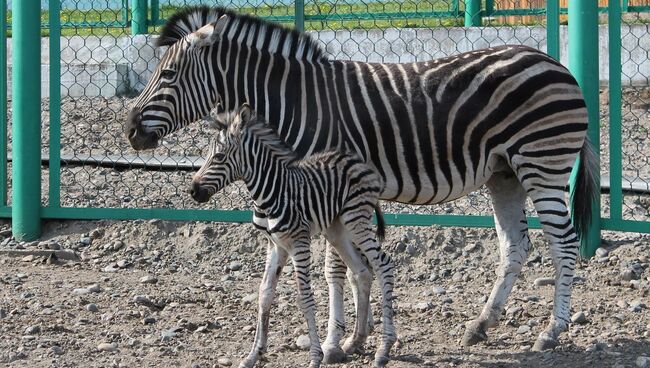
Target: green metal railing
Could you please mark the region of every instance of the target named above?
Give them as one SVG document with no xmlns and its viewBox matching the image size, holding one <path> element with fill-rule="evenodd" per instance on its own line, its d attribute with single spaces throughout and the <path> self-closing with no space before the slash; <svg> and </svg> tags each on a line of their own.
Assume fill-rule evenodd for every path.
<svg viewBox="0 0 650 368">
<path fill-rule="evenodd" d="M 30 68 L 27 73 L 14 69 L 12 164 L 13 189 L 11 206 L 7 206 L 7 123 L 6 88 L 1 88 L 0 99 L 2 108 L 0 120 L 0 165 L 4 165 L 0 173 L 0 217 L 13 217 L 15 234 L 24 240 L 38 237 L 40 219 L 151 219 L 250 222 L 251 212 L 246 210 L 218 210 L 154 208 L 131 208 L 91 206 L 86 207 L 62 204 L 62 155 L 61 107 L 63 102 L 61 92 L 61 29 L 65 28 L 59 17 L 52 17 L 49 24 L 50 60 L 49 113 L 50 127 L 49 134 L 47 206 L 41 206 L 40 200 L 40 135 L 33 130 L 40 119 L 36 114 L 41 108 L 33 105 L 38 99 L 40 84 L 36 78 L 41 75 L 34 62 L 40 59 L 39 43 L 34 41 L 33 29 L 26 26 L 13 28 L 14 64 Z M 599 204 L 594 209 L 595 222 L 589 236 L 589 246 L 584 256 L 592 255 L 599 243 L 600 229 L 650 232 L 650 222 L 629 220 L 623 217 L 622 154 L 621 37 L 621 12 L 625 9 L 612 0 L 608 10 L 610 46 L 609 62 L 610 98 L 609 134 L 610 138 L 610 216 L 601 219 Z M 584 91 L 590 114 L 590 136 L 594 142 L 598 142 L 598 71 L 597 6 L 589 1 L 576 0 L 568 10 L 569 15 L 581 19 L 569 25 L 571 69 Z M 390 213 L 385 215 L 387 223 L 393 225 L 431 225 L 485 227 L 494 227 L 493 216 L 473 215 Z M 494 9 L 493 1 L 488 0 L 482 10 L 480 1 L 468 0 L 463 11 L 459 9 L 457 1 L 453 2 L 450 12 L 416 13 L 417 16 L 443 17 L 448 16 L 464 19 L 467 26 L 479 26 L 483 16 L 499 14 L 503 16 L 518 15 L 519 10 L 502 11 Z M 131 17 L 125 16 L 130 22 L 132 35 L 147 33 L 150 27 L 162 23 L 158 0 L 132 0 Z M 560 59 L 560 15 L 568 11 L 559 7 L 559 0 L 548 0 L 546 9 L 527 9 L 523 15 L 546 14 L 547 52 L 556 59 Z M 299 30 L 305 29 L 305 22 L 335 20 L 370 17 L 390 19 L 390 14 L 326 14 L 310 15 L 305 13 L 305 2 L 299 0 L 294 4 L 292 15 L 274 16 L 276 20 L 291 20 Z M 38 0 L 14 2 L 14 21 L 26 21 L 29 26 L 37 28 L 38 16 L 34 16 Z M 0 67 L 7 69 L 5 42 L 0 45 Z M 50 1 L 49 14 L 61 14 L 60 2 Z M 530 227 L 539 228 L 539 221 L 535 218 L 529 218 Z M 0 82 L 6 87 L 5 73 L 1 73 Z M 31 42 L 19 42 L 27 37 L 31 37 Z M 25 59 L 32 59 L 30 64 L 21 64 Z M 410 14 L 399 13 L 401 19 Z"/>
</svg>

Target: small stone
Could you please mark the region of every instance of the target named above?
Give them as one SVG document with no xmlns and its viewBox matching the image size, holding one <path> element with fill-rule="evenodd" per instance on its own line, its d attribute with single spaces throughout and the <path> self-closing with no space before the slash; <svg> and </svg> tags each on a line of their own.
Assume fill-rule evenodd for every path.
<svg viewBox="0 0 650 368">
<path fill-rule="evenodd" d="M 584 312 L 580 311 L 572 315 L 571 320 L 572 322 L 578 324 L 583 324 L 587 322 L 586 316 L 585 316 Z"/>
<path fill-rule="evenodd" d="M 633 312 L 640 312 L 641 310 L 646 308 L 646 305 L 640 300 L 633 300 L 629 305 L 629 310 Z"/>
<path fill-rule="evenodd" d="M 121 269 L 127 268 L 130 265 L 128 261 L 124 259 L 117 261 L 117 267 L 119 267 Z"/>
<path fill-rule="evenodd" d="M 242 265 L 240 261 L 233 261 L 229 264 L 228 269 L 231 271 L 237 271 L 241 270 L 242 266 Z"/>
<path fill-rule="evenodd" d="M 145 284 L 154 284 L 158 282 L 158 280 L 156 277 L 149 275 L 147 275 L 140 278 L 140 283 Z"/>
<path fill-rule="evenodd" d="M 86 309 L 87 311 L 95 313 L 95 312 L 99 312 L 99 309 L 97 305 L 93 303 L 91 303 L 86 305 Z"/>
<path fill-rule="evenodd" d="M 555 279 L 551 277 L 541 277 L 534 280 L 534 285 L 540 287 L 542 286 L 553 285 L 555 284 Z"/>
<path fill-rule="evenodd" d="M 97 347 L 98 350 L 101 351 L 113 352 L 117 350 L 117 344 L 115 343 L 100 343 Z"/>
<path fill-rule="evenodd" d="M 217 363 L 221 366 L 228 367 L 232 365 L 232 361 L 229 359 L 225 357 L 220 357 L 219 359 L 218 357 Z"/>
<path fill-rule="evenodd" d="M 416 311 L 423 312 L 433 308 L 433 304 L 430 302 L 417 302 L 413 307 Z"/>
<path fill-rule="evenodd" d="M 506 315 L 508 316 L 512 316 L 524 310 L 523 309 L 523 308 L 518 306 L 514 306 L 509 308 L 506 310 Z"/>
<path fill-rule="evenodd" d="M 517 334 L 524 334 L 530 332 L 531 328 L 530 326 L 526 325 L 521 325 L 517 330 Z"/>
<path fill-rule="evenodd" d="M 480 242 L 473 242 L 475 243 L 471 243 L 464 247 L 463 250 L 469 253 L 473 252 L 479 248 L 481 244 Z"/>
<path fill-rule="evenodd" d="M 438 295 L 443 295 L 447 292 L 446 291 L 443 287 L 438 286 L 434 286 L 436 287 L 433 287 L 432 292 Z"/>
<path fill-rule="evenodd" d="M 161 337 L 162 341 L 168 341 L 177 336 L 178 335 L 178 331 L 180 331 L 180 328 L 176 327 L 171 329 L 165 330 L 162 332 Z"/>
<path fill-rule="evenodd" d="M 454 244 L 447 242 L 443 247 L 443 251 L 447 252 L 448 253 L 454 253 L 456 250 L 456 248 Z"/>
<path fill-rule="evenodd" d="M 597 257 L 606 257 L 609 255 L 609 251 L 606 248 L 600 247 L 598 249 L 597 247 L 596 253 Z"/>
<path fill-rule="evenodd" d="M 620 278 L 625 281 L 630 281 L 634 279 L 637 279 L 636 275 L 634 271 L 630 269 L 624 269 L 620 274 Z"/>
<path fill-rule="evenodd" d="M 452 281 L 458 282 L 463 280 L 463 273 L 459 272 L 455 272 L 452 277 Z"/>
<path fill-rule="evenodd" d="M 99 285 L 97 284 L 93 284 L 89 286 L 86 288 L 90 291 L 88 292 L 97 293 L 101 292 L 101 289 Z"/>
<path fill-rule="evenodd" d="M 146 325 L 152 324 L 156 323 L 156 319 L 153 317 L 145 317 L 143 320 L 143 324 Z"/>
<path fill-rule="evenodd" d="M 41 332 L 41 327 L 38 325 L 28 326 L 24 331 L 24 334 L 27 335 L 35 335 Z"/>
<path fill-rule="evenodd" d="M 7 315 L 6 311 L 4 309 L 0 309 L 0 319 L 2 319 L 6 317 Z"/>
<path fill-rule="evenodd" d="M 58 242 L 54 241 L 50 242 L 48 242 L 45 244 L 45 248 L 51 250 L 60 250 L 61 248 L 60 244 Z"/>
<path fill-rule="evenodd" d="M 650 357 L 642 356 L 638 356 L 635 362 L 636 366 L 640 368 L 644 368 L 650 366 Z"/>
<path fill-rule="evenodd" d="M 208 327 L 207 325 L 201 325 L 203 326 L 200 326 L 194 331 L 200 333 L 205 333 L 209 332 Z"/>
<path fill-rule="evenodd" d="M 87 288 L 76 288 L 71 292 L 75 295 L 85 295 L 90 293 L 90 290 Z"/>
<path fill-rule="evenodd" d="M 81 237 L 80 242 L 82 244 L 86 246 L 90 245 L 92 243 L 92 239 L 91 238 L 86 236 L 87 237 Z"/>
<path fill-rule="evenodd" d="M 144 295 L 136 295 L 133 300 L 136 304 L 147 305 L 148 305 L 152 304 L 151 300 L 146 296 Z"/>
<path fill-rule="evenodd" d="M 120 240 L 117 240 L 112 243 L 111 248 L 113 251 L 117 251 L 124 247 L 124 242 Z"/>
<path fill-rule="evenodd" d="M 252 293 L 247 295 L 242 298 L 242 302 L 245 304 L 250 304 L 254 302 L 258 298 L 258 294 L 256 293 Z"/>
<path fill-rule="evenodd" d="M 55 345 L 51 347 L 51 350 L 54 355 L 60 355 L 64 354 L 64 350 L 60 347 Z"/>
<path fill-rule="evenodd" d="M 301 350 L 309 350 L 311 345 L 309 336 L 303 334 L 298 337 L 296 341 L 296 346 Z"/>
<path fill-rule="evenodd" d="M 29 254 L 31 255 L 28 255 L 22 258 L 22 261 L 25 262 L 30 262 L 34 261 L 35 257 L 36 256 Z"/>
<path fill-rule="evenodd" d="M 398 241 L 396 246 L 395 250 L 397 253 L 401 253 L 405 251 L 407 249 L 407 245 L 403 242 L 402 241 Z"/>
<path fill-rule="evenodd" d="M 102 269 L 103 272 L 112 273 L 116 272 L 120 269 L 113 264 L 110 264 Z"/>
<path fill-rule="evenodd" d="M 616 304 L 619 308 L 627 308 L 629 306 L 627 302 L 624 300 L 618 300 Z"/>
</svg>

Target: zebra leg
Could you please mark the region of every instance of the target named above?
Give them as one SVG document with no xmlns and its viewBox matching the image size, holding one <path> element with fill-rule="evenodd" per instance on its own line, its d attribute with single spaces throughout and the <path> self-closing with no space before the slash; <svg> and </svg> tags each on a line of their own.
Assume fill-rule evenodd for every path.
<svg viewBox="0 0 650 368">
<path fill-rule="evenodd" d="M 550 244 L 550 248 L 555 270 L 555 287 L 553 313 L 547 327 L 539 336 L 533 347 L 535 351 L 551 349 L 558 345 L 558 338 L 560 333 L 568 328 L 570 313 L 570 305 L 571 291 L 576 261 L 579 249 L 579 241 L 575 231 L 564 199 L 564 190 L 554 190 L 543 188 L 535 188 L 530 191 L 530 195 L 533 200 L 538 215 L 546 238 Z"/>
<path fill-rule="evenodd" d="M 310 238 L 306 236 L 306 239 L 302 239 L 295 242 L 291 250 L 291 256 L 294 268 L 294 274 L 297 286 L 298 294 L 298 303 L 305 317 L 308 327 L 308 332 L 310 340 L 310 361 L 309 368 L 319 368 L 323 358 L 323 353 L 320 344 L 316 322 L 315 312 L 316 306 L 310 282 L 311 255 L 310 250 Z"/>
<path fill-rule="evenodd" d="M 487 186 L 491 195 L 496 229 L 500 245 L 500 263 L 497 273 L 497 278 L 488 300 L 478 318 L 468 323 L 462 341 L 462 345 L 469 346 L 487 339 L 486 329 L 497 325 L 498 321 L 507 299 L 526 259 L 530 248 L 530 242 L 525 212 L 526 192 L 517 178 L 512 172 L 504 173 L 500 172 L 494 174 L 488 182 Z"/>
<path fill-rule="evenodd" d="M 360 249 L 373 269 L 373 273 L 377 276 L 379 281 L 382 295 L 382 340 L 375 354 L 374 367 L 383 367 L 388 363 L 390 351 L 392 347 L 397 340 L 393 319 L 394 312 L 392 303 L 393 299 L 394 272 L 394 266 L 391 258 L 381 250 L 380 244 L 377 241 L 371 227 L 370 222 L 374 209 L 370 207 L 366 209 L 364 205 L 346 212 L 341 216 L 341 220 L 348 231 L 354 239 L 353 243 Z"/>
<path fill-rule="evenodd" d="M 358 249 L 353 244 L 351 236 L 338 218 L 330 226 L 326 231 L 326 236 L 348 268 L 351 275 L 349 278 L 351 284 L 354 297 L 356 310 L 356 318 L 353 332 L 343 345 L 343 349 L 346 354 L 352 354 L 360 350 L 368 335 L 368 324 L 369 298 L 372 280 L 372 276 Z"/>
<path fill-rule="evenodd" d="M 329 243 L 326 250 L 325 278 L 328 284 L 329 294 L 329 308 L 328 331 L 326 339 L 323 345 L 324 363 L 329 364 L 344 362 L 346 355 L 339 345 L 345 331 L 345 318 L 343 306 L 344 290 L 344 276 L 347 268 L 334 248 Z"/>
<path fill-rule="evenodd" d="M 286 263 L 289 254 L 283 249 L 275 244 L 269 238 L 267 248 L 267 254 L 265 270 L 262 281 L 259 288 L 259 297 L 257 325 L 254 343 L 250 353 L 239 365 L 240 368 L 252 368 L 258 360 L 260 356 L 266 352 L 270 311 L 274 297 L 278 280 L 282 270 Z"/>
</svg>

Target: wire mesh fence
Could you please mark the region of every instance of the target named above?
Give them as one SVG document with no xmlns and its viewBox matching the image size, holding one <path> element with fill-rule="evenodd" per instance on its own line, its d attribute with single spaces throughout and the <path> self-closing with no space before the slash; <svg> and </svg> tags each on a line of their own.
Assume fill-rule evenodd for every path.
<svg viewBox="0 0 650 368">
<path fill-rule="evenodd" d="M 130 147 L 122 132 L 124 122 L 135 96 L 142 90 L 165 50 L 154 47 L 154 40 L 164 22 L 180 8 L 190 5 L 214 5 L 214 1 L 195 0 L 105 1 L 65 0 L 60 2 L 59 22 L 50 20 L 49 1 L 42 2 L 42 34 L 60 40 L 57 44 L 42 38 L 42 108 L 43 112 L 42 151 L 45 164 L 43 168 L 43 204 L 61 208 L 96 209 L 141 209 L 160 208 L 171 211 L 179 209 L 203 209 L 244 210 L 249 208 L 249 198 L 241 186 L 231 186 L 212 202 L 202 206 L 195 204 L 186 193 L 192 173 L 200 164 L 213 132 L 205 121 L 191 125 L 162 140 L 161 145 L 153 151 L 137 152 Z M 523 44 L 545 51 L 556 48 L 567 65 L 566 30 L 565 3 L 560 2 L 559 15 L 553 25 L 547 16 L 547 2 L 538 0 L 413 0 L 407 1 L 317 0 L 233 0 L 219 5 L 303 29 L 318 40 L 331 58 L 373 62 L 403 62 L 422 61 L 505 44 Z M 623 10 L 622 39 L 623 121 L 621 149 L 624 182 L 650 183 L 650 112 L 650 59 L 650 3 L 646 0 L 628 0 Z M 413 206 L 386 202 L 386 212 L 413 214 L 491 215 L 489 198 L 483 190 L 456 201 L 433 206 Z M 625 192 L 622 219 L 648 221 L 649 197 L 644 194 Z M 609 149 L 607 122 L 611 105 L 601 102 L 603 169 L 602 175 L 608 176 Z M 137 31 L 132 25 L 138 14 L 146 16 L 146 27 Z M 601 17 L 601 32 L 606 36 L 607 20 Z M 602 61 L 608 57 L 601 54 L 601 76 L 607 73 Z M 11 183 L 11 166 L 9 162 L 7 183 Z M 11 138 L 9 134 L 7 151 L 11 153 Z M 52 126 L 59 133 L 54 136 L 50 134 Z M 604 205 L 605 215 L 609 215 L 609 207 Z M 148 5 L 144 10 L 133 7 Z M 6 18 L 10 25 L 11 11 Z"/>
</svg>

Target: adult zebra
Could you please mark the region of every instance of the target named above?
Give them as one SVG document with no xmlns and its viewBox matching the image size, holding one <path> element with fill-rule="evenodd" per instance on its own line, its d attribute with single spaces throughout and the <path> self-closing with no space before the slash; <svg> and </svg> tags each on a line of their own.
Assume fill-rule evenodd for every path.
<svg viewBox="0 0 650 368">
<path fill-rule="evenodd" d="M 169 47 L 129 115 L 124 132 L 135 149 L 153 148 L 164 136 L 206 115 L 220 100 L 227 111 L 246 101 L 277 129 L 281 137 L 301 156 L 338 147 L 355 151 L 376 168 L 387 184 L 381 199 L 417 204 L 434 204 L 456 199 L 486 185 L 491 194 L 500 246 L 501 262 L 492 292 L 479 317 L 468 324 L 463 341 L 467 346 L 487 338 L 486 329 L 495 325 L 531 246 L 524 209 L 527 195 L 532 199 L 553 255 L 556 274 L 554 305 L 549 323 L 534 345 L 536 351 L 556 346 L 560 332 L 568 328 L 571 287 L 578 248 L 578 234 L 582 234 L 590 222 L 592 198 L 598 194 L 594 179 L 597 172 L 590 145 L 586 139 L 587 111 L 579 86 L 566 68 L 546 54 L 525 46 L 505 46 L 485 49 L 431 61 L 405 64 L 384 64 L 329 60 L 315 42 L 307 35 L 220 8 L 189 8 L 173 16 L 163 29 L 157 45 Z M 581 157 L 573 205 L 575 225 L 571 221 L 565 202 L 564 190 L 576 158 Z M 340 309 L 341 299 L 331 300 L 331 311 Z"/>
</svg>

